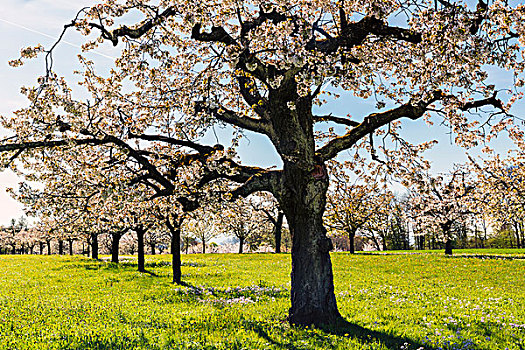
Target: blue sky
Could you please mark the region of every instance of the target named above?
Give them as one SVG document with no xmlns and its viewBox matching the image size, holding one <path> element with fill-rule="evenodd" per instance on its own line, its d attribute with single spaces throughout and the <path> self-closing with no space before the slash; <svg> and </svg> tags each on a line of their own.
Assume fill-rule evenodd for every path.
<svg viewBox="0 0 525 350">
<path fill-rule="evenodd" d="M 94 4 L 95 0 L 77 0 L 73 1 L 59 0 L 3 0 L 0 12 L 0 30 L 3 40 L 0 50 L 0 114 L 6 116 L 27 103 L 19 92 L 22 85 L 34 85 L 37 76 L 44 73 L 44 62 L 37 60 L 15 69 L 8 66 L 7 62 L 18 57 L 21 48 L 40 43 L 48 48 L 62 30 L 64 24 L 68 23 L 82 7 Z M 466 159 L 464 150 L 452 144 L 446 128 L 436 126 L 430 127 L 422 121 L 404 121 L 403 132 L 411 142 L 416 143 L 436 139 L 440 144 L 427 153 L 435 172 L 443 172 L 450 168 L 453 163 L 464 162 Z M 245 163 L 262 166 L 279 166 L 280 161 L 265 136 L 249 134 L 241 143 L 240 156 Z M 56 65 L 59 74 L 69 75 L 74 70 L 78 68 L 76 56 L 82 39 L 76 32 L 69 31 L 55 53 Z M 6 187 L 16 187 L 20 180 L 13 174 L 7 171 L 0 174 L 0 224 L 6 224 L 13 218 L 22 215 L 21 206 L 4 192 Z M 374 110 L 374 102 L 369 102 L 351 97 L 344 97 L 330 111 L 336 115 L 345 115 L 349 113 L 358 119 Z M 111 57 L 116 56 L 116 51 L 108 43 L 101 46 L 93 58 L 102 65 L 111 64 Z M 492 145 L 503 153 L 511 144 L 503 137 Z M 502 88 L 507 80 L 507 75 L 497 72 L 492 75 L 500 83 Z M 226 130 L 218 130 L 218 135 L 224 137 L 230 133 Z M 214 136 L 210 135 L 206 138 L 208 143 L 214 143 Z M 514 110 L 520 109 L 521 103 Z M 480 153 L 474 149 L 473 154 Z"/>
</svg>

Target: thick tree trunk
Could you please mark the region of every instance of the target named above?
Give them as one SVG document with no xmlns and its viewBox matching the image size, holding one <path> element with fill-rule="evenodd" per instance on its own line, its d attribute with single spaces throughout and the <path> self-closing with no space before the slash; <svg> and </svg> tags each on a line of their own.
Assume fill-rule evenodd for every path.
<svg viewBox="0 0 525 350">
<path fill-rule="evenodd" d="M 111 252 L 112 256 L 111 261 L 113 263 L 118 263 L 119 261 L 119 246 L 120 240 L 122 236 L 120 233 L 113 233 L 111 234 L 112 238 Z"/>
<path fill-rule="evenodd" d="M 282 228 L 284 216 L 284 212 L 280 211 L 279 210 L 276 222 L 274 235 L 275 241 L 275 253 L 281 253 L 281 248 L 282 232 Z"/>
<path fill-rule="evenodd" d="M 244 237 L 240 237 L 239 240 L 239 254 L 242 254 L 243 252 L 244 241 Z"/>
<path fill-rule="evenodd" d="M 138 255 L 138 271 L 141 272 L 145 272 L 145 259 L 144 254 L 145 256 L 144 247 L 145 249 L 144 242 L 144 236 L 145 230 L 141 227 L 137 227 L 135 230 L 137 235 Z"/>
<path fill-rule="evenodd" d="M 99 259 L 98 250 L 98 234 L 92 234 L 91 237 L 91 243 L 92 259 L 98 260 Z"/>
<path fill-rule="evenodd" d="M 47 254 L 50 255 L 51 255 L 51 241 L 49 240 L 45 243 L 47 243 Z"/>
<path fill-rule="evenodd" d="M 341 317 L 337 307 L 334 289 L 331 259 L 329 253 L 333 246 L 331 241 L 326 235 L 326 230 L 323 225 L 323 214 L 325 209 L 328 180 L 325 166 L 321 165 L 322 169 L 317 169 L 321 176 L 314 177 L 312 174 L 285 168 L 285 192 L 279 203 L 288 220 L 292 237 L 291 307 L 289 311 L 289 320 L 292 324 L 305 325 L 319 325 L 336 323 Z M 287 170 L 294 171 L 290 174 L 286 174 Z"/>
<path fill-rule="evenodd" d="M 64 244 L 63 240 L 58 240 L 58 251 L 59 255 L 63 255 L 64 253 Z"/>
<path fill-rule="evenodd" d="M 44 253 L 44 246 L 45 246 L 44 242 L 39 242 L 39 249 L 40 255 L 43 255 Z"/>
<path fill-rule="evenodd" d="M 156 253 L 155 248 L 156 248 L 156 244 L 154 243 L 150 243 L 151 253 L 153 255 L 157 254 Z"/>
</svg>

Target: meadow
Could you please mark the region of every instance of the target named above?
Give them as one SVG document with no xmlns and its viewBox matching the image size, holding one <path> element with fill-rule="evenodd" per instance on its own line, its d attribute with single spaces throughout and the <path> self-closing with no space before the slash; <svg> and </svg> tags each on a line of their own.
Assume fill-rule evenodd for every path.
<svg viewBox="0 0 525 350">
<path fill-rule="evenodd" d="M 525 349 L 525 260 L 464 257 L 448 258 L 440 254 L 405 254 L 377 255 L 333 253 L 336 294 L 340 310 L 347 322 L 331 328 L 291 327 L 286 321 L 289 298 L 290 255 L 284 254 L 215 254 L 183 256 L 183 277 L 187 286 L 171 285 L 169 256 L 147 257 L 147 273 L 138 273 L 132 261 L 118 265 L 80 257 L 58 256 L 0 256 L 0 349 L 310 349 Z M 509 251 L 494 251 L 499 255 L 513 253 Z"/>
</svg>

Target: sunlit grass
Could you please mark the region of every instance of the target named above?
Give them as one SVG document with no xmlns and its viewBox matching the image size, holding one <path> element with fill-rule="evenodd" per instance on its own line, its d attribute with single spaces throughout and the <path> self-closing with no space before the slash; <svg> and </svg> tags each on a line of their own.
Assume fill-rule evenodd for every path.
<svg viewBox="0 0 525 350">
<path fill-rule="evenodd" d="M 295 328 L 287 325 L 286 318 L 289 301 L 290 256 L 285 254 L 207 255 L 183 255 L 183 278 L 189 286 L 178 286 L 170 283 L 169 256 L 147 257 L 147 274 L 137 273 L 132 262 L 119 266 L 78 257 L 14 256 L 0 256 L 0 348 L 5 349 L 334 349 L 523 349 L 525 345 L 525 260 L 511 260 L 468 258 L 447 258 L 439 254 L 413 255 L 354 255 L 339 253 L 333 255 L 336 293 L 340 310 L 349 323 L 330 329 Z"/>
</svg>

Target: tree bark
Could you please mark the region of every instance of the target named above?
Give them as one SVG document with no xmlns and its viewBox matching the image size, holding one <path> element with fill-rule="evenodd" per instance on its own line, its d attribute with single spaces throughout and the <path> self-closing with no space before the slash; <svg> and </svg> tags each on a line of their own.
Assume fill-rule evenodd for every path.
<svg viewBox="0 0 525 350">
<path fill-rule="evenodd" d="M 51 255 L 51 240 L 48 240 L 46 241 L 47 245 L 47 254 L 50 255 Z"/>
<path fill-rule="evenodd" d="M 119 246 L 120 240 L 122 236 L 120 233 L 112 233 L 111 236 L 112 236 L 112 240 L 111 251 L 112 255 L 111 262 L 114 263 L 119 263 Z"/>
<path fill-rule="evenodd" d="M 170 231 L 171 237 L 170 248 L 172 256 L 172 263 L 173 283 L 180 284 L 182 283 L 181 262 L 181 235 L 180 224 L 182 223 L 174 219 L 173 224 L 168 217 L 166 220 L 166 225 Z"/>
<path fill-rule="evenodd" d="M 450 221 L 445 222 L 447 223 L 441 224 L 441 226 L 445 239 L 445 254 L 448 255 L 452 255 L 452 241 L 450 237 L 450 231 L 452 226 L 452 222 Z"/>
<path fill-rule="evenodd" d="M 154 242 L 152 243 L 150 243 L 151 253 L 153 255 L 157 254 L 156 253 L 155 249 L 156 245 Z"/>
<path fill-rule="evenodd" d="M 324 164 L 320 165 L 327 175 L 315 177 L 285 162 L 283 194 L 280 201 L 281 206 L 288 220 L 292 237 L 291 305 L 289 312 L 289 323 L 300 325 L 313 325 L 333 324 L 341 319 L 337 306 L 334 291 L 332 268 L 329 251 L 333 248 L 331 240 L 326 236 L 326 230 L 323 225 L 323 214 L 325 209 L 328 178 Z"/>
<path fill-rule="evenodd" d="M 206 243 L 204 237 L 202 237 L 202 254 L 205 254 L 206 252 Z"/>
<path fill-rule="evenodd" d="M 63 240 L 59 239 L 61 240 L 58 240 L 58 251 L 59 255 L 63 255 L 64 253 L 64 244 Z"/>
<path fill-rule="evenodd" d="M 239 240 L 239 254 L 242 254 L 243 253 L 244 237 L 240 237 Z"/>
<path fill-rule="evenodd" d="M 281 253 L 281 248 L 282 232 L 282 228 L 284 216 L 284 212 L 283 212 L 279 210 L 275 227 L 274 237 L 275 239 L 275 253 Z"/>
<path fill-rule="evenodd" d="M 69 247 L 69 255 L 71 255 L 72 257 L 73 253 L 73 244 L 74 240 L 72 239 L 68 239 Z"/>
<path fill-rule="evenodd" d="M 350 253 L 353 254 L 355 253 L 355 238 L 356 230 L 352 229 L 351 228 L 348 232 L 349 241 L 349 245 Z"/>
<path fill-rule="evenodd" d="M 145 266 L 144 237 L 145 231 L 142 226 L 139 226 L 134 229 L 137 235 L 138 256 L 137 261 L 138 259 L 138 271 L 141 272 L 145 272 Z"/>
<path fill-rule="evenodd" d="M 98 250 L 98 234 L 91 234 L 91 243 L 92 259 L 98 260 L 99 259 Z"/>
<path fill-rule="evenodd" d="M 445 245 L 445 254 L 447 255 L 451 255 L 453 254 L 452 249 L 452 241 L 448 238 L 446 238 Z"/>
<path fill-rule="evenodd" d="M 39 242 L 39 249 L 40 255 L 43 255 L 44 253 L 44 246 L 45 246 L 44 242 Z"/>
</svg>

